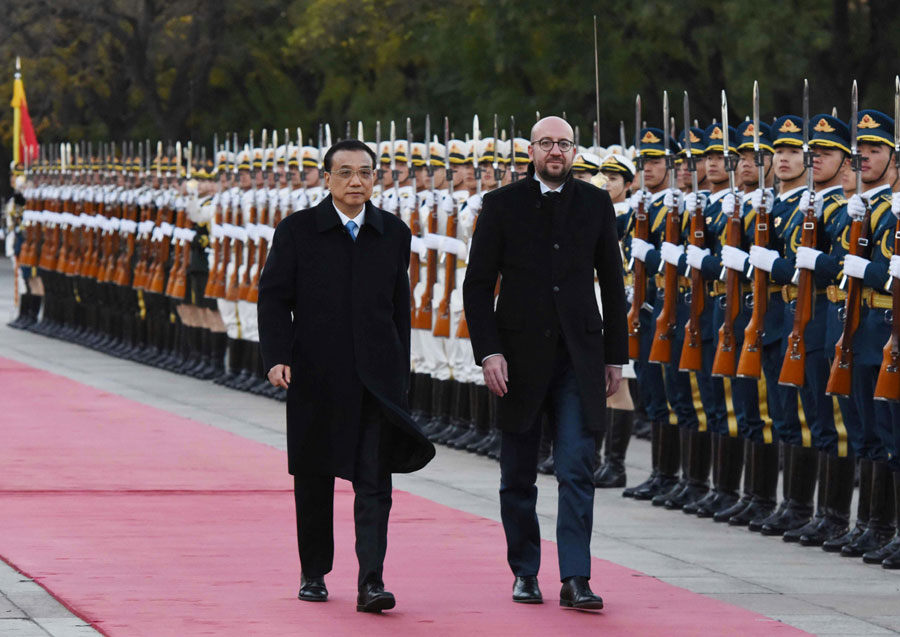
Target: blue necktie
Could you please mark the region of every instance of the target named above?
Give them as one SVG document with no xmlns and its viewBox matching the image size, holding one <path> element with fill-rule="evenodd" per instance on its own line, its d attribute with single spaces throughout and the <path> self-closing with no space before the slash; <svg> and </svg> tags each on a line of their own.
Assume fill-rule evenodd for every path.
<svg viewBox="0 0 900 637">
<path fill-rule="evenodd" d="M 358 226 L 353 220 L 349 220 L 345 225 L 346 228 L 352 239 L 355 241 L 357 237 Z"/>
</svg>

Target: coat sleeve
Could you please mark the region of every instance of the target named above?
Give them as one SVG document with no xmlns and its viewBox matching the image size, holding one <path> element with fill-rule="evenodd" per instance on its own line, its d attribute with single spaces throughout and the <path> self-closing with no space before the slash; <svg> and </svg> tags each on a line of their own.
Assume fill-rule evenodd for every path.
<svg viewBox="0 0 900 637">
<path fill-rule="evenodd" d="M 627 314 L 622 265 L 616 227 L 616 217 L 610 198 L 606 193 L 601 193 L 600 207 L 601 217 L 601 230 L 595 248 L 594 261 L 601 292 L 604 324 L 604 341 L 605 363 L 618 365 L 628 363 L 627 334 Z"/>
<path fill-rule="evenodd" d="M 272 246 L 259 280 L 258 299 L 258 323 L 260 346 L 260 352 L 266 373 L 278 364 L 291 365 L 293 326 L 292 312 L 296 310 L 297 249 L 289 224 L 281 223 L 275 230 Z"/>
<path fill-rule="evenodd" d="M 495 197 L 485 196 L 483 208 L 478 218 L 463 286 L 464 309 L 476 364 L 481 365 L 483 359 L 490 355 L 503 352 L 494 312 L 494 291 L 499 273 L 503 247 L 503 241 L 500 214 Z"/>
<path fill-rule="evenodd" d="M 393 296 L 393 318 L 404 352 L 404 359 L 408 365 L 410 358 L 411 322 L 410 287 L 408 269 L 409 271 L 411 234 L 408 228 L 403 227 L 404 234 L 400 242 L 400 252 Z M 409 374 L 405 374 L 404 379 L 404 397 L 408 393 Z"/>
</svg>

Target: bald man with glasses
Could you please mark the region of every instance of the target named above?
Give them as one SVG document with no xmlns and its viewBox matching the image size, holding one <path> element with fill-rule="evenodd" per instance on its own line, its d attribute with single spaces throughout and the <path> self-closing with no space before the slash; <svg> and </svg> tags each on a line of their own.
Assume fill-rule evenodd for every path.
<svg viewBox="0 0 900 637">
<path fill-rule="evenodd" d="M 464 287 L 464 302 L 475 359 L 482 366 L 486 385 L 499 398 L 499 425 L 502 431 L 500 501 L 510 567 L 514 575 L 513 602 L 542 603 L 537 577 L 540 564 L 540 534 L 536 511 L 536 468 L 542 413 L 548 413 L 553 429 L 553 452 L 559 488 L 557 539 L 561 583 L 560 605 L 565 608 L 601 610 L 604 601 L 589 588 L 594 479 L 595 435 L 605 429 L 606 398 L 617 391 L 621 378 L 621 366 L 627 362 L 626 303 L 614 208 L 607 193 L 571 176 L 575 147 L 571 125 L 559 117 L 546 117 L 533 126 L 528 152 L 531 160 L 526 177 L 486 195 L 474 235 Z M 601 290 L 603 317 L 599 311 L 594 289 L 595 271 Z M 495 309 L 494 290 L 499 275 L 500 290 Z"/>
</svg>

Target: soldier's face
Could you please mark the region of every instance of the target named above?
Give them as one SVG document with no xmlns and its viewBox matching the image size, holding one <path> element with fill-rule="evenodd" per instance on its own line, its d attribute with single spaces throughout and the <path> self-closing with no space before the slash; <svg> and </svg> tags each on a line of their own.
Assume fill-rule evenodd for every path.
<svg viewBox="0 0 900 637">
<path fill-rule="evenodd" d="M 886 144 L 862 142 L 858 144 L 858 149 L 862 157 L 862 182 L 869 183 L 877 182 L 885 177 L 887 172 L 888 163 L 891 157 L 891 150 Z"/>
<path fill-rule="evenodd" d="M 446 169 L 443 167 L 433 167 L 433 175 L 434 179 L 435 189 L 442 189 L 446 187 Z M 427 178 L 427 170 L 426 173 L 426 183 L 428 183 Z"/>
<path fill-rule="evenodd" d="M 319 181 L 319 174 L 318 167 L 312 166 L 303 167 L 307 187 L 313 187 L 317 185 Z"/>
<path fill-rule="evenodd" d="M 664 184 L 667 173 L 664 157 L 646 157 L 643 162 L 644 170 L 644 179 L 645 187 L 651 190 L 658 188 Z"/>
<path fill-rule="evenodd" d="M 739 151 L 739 158 L 737 168 L 737 173 L 744 185 L 749 186 L 758 184 L 758 171 L 755 162 L 755 158 L 754 151 L 748 149 Z"/>
<path fill-rule="evenodd" d="M 410 177 L 409 168 L 405 162 L 401 163 L 397 162 L 396 167 L 398 174 L 398 183 L 400 186 L 409 185 L 407 183 Z"/>
<path fill-rule="evenodd" d="M 590 183 L 592 177 L 594 177 L 592 173 L 586 170 L 577 170 L 573 172 L 573 178 Z"/>
<path fill-rule="evenodd" d="M 429 182 L 426 167 L 423 165 L 414 167 L 415 185 L 417 191 L 421 191 L 427 189 L 429 186 Z"/>
<path fill-rule="evenodd" d="M 249 189 L 252 184 L 252 179 L 249 171 L 245 170 L 239 170 L 239 187 L 243 189 Z"/>
<path fill-rule="evenodd" d="M 805 169 L 803 163 L 803 152 L 800 147 L 792 146 L 779 146 L 775 151 L 774 159 L 775 165 L 775 175 L 782 181 L 790 181 L 795 180 L 803 176 Z"/>
<path fill-rule="evenodd" d="M 712 152 L 707 154 L 706 159 L 706 174 L 712 184 L 718 184 L 728 180 L 727 172 L 725 169 L 724 155 L 720 152 Z"/>
<path fill-rule="evenodd" d="M 827 182 L 837 177 L 845 162 L 849 165 L 849 161 L 843 151 L 835 148 L 814 148 L 813 171 L 814 179 L 817 184 Z"/>
<path fill-rule="evenodd" d="M 495 176 L 492 164 L 491 162 L 481 162 L 480 164 L 483 186 L 485 189 L 492 189 L 498 187 L 498 182 Z"/>
<path fill-rule="evenodd" d="M 476 188 L 476 183 L 475 170 L 473 165 L 470 161 L 463 165 L 462 170 L 457 172 L 462 173 L 465 186 L 469 190 L 474 192 Z"/>
<path fill-rule="evenodd" d="M 627 189 L 631 184 L 631 182 L 626 182 L 622 174 L 614 171 L 604 171 L 603 174 L 606 178 L 606 183 L 604 187 L 610 196 L 611 200 L 616 203 L 624 200 Z"/>
<path fill-rule="evenodd" d="M 841 181 L 845 197 L 848 198 L 856 192 L 856 173 L 849 166 L 849 161 L 847 166 L 841 173 Z"/>
</svg>

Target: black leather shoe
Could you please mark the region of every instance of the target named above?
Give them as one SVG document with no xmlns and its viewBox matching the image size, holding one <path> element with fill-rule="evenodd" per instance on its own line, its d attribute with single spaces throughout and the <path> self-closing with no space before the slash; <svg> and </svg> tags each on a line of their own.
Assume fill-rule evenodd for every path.
<svg viewBox="0 0 900 637">
<path fill-rule="evenodd" d="M 325 584 L 324 577 L 311 577 L 301 576 L 301 586 L 298 594 L 298 598 L 303 601 L 320 602 L 327 601 L 328 596 L 328 592 Z"/>
<path fill-rule="evenodd" d="M 368 583 L 359 591 L 356 610 L 360 612 L 379 613 L 384 610 L 388 610 L 394 608 L 395 604 L 395 598 L 393 594 L 384 590 L 383 584 L 377 583 Z"/>
<path fill-rule="evenodd" d="M 599 610 L 603 608 L 603 601 L 601 597 L 593 593 L 590 588 L 588 582 L 588 578 L 581 576 L 574 576 L 564 579 L 560 594 L 560 606 L 566 608 L 570 608 L 586 610 Z"/>
<path fill-rule="evenodd" d="M 518 603 L 533 604 L 539 604 L 543 601 L 541 592 L 538 585 L 537 576 L 516 576 L 514 583 L 512 597 L 513 601 Z"/>
</svg>

